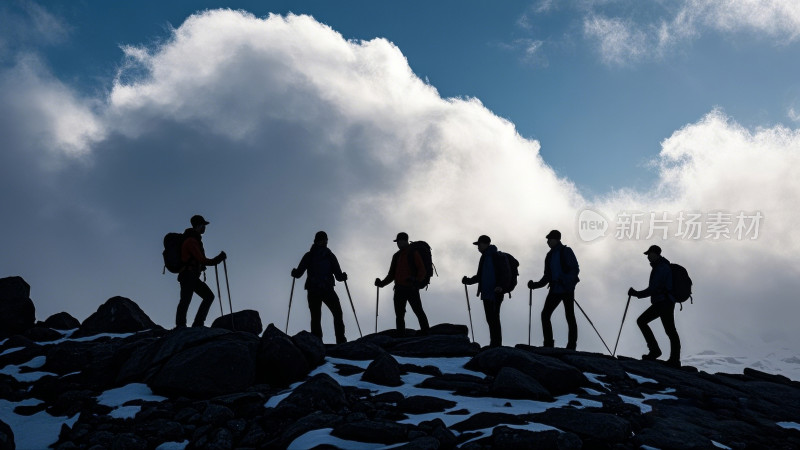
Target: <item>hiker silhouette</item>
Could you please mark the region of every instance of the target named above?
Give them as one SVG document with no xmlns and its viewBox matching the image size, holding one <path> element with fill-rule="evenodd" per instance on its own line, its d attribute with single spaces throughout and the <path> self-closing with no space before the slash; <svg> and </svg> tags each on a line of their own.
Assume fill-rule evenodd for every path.
<svg viewBox="0 0 800 450">
<path fill-rule="evenodd" d="M 393 299 L 396 318 L 396 329 L 399 334 L 405 333 L 405 323 L 406 303 L 410 305 L 420 324 L 421 333 L 426 334 L 429 329 L 429 322 L 423 309 L 420 294 L 420 288 L 425 283 L 426 271 L 423 260 L 419 252 L 413 249 L 410 244 L 408 234 L 400 231 L 394 241 L 399 249 L 393 255 L 388 273 L 384 279 L 376 278 L 374 284 L 381 289 L 394 281 L 394 294 Z"/>
<path fill-rule="evenodd" d="M 546 235 L 547 243 L 550 249 L 546 255 L 544 265 L 544 276 L 537 282 L 528 280 L 528 288 L 532 290 L 548 286 L 549 290 L 541 314 L 544 347 L 554 347 L 554 342 L 551 321 L 551 316 L 558 305 L 563 302 L 568 328 L 568 339 L 566 349 L 576 350 L 578 332 L 574 310 L 575 300 L 575 288 L 578 281 L 579 265 L 573 250 L 561 242 L 561 233 L 557 230 L 552 230 Z"/>
<path fill-rule="evenodd" d="M 183 234 L 184 239 L 181 245 L 181 258 L 182 266 L 178 275 L 178 279 L 180 286 L 180 298 L 176 315 L 176 328 L 186 328 L 187 313 L 193 294 L 199 295 L 202 300 L 192 324 L 193 328 L 203 326 L 208 313 L 215 297 L 212 291 L 204 281 L 200 280 L 200 275 L 206 270 L 206 266 L 215 266 L 228 258 L 223 250 L 213 260 L 206 257 L 202 241 L 202 237 L 209 222 L 200 215 L 195 215 L 190 219 L 191 227 L 186 229 Z"/>
<path fill-rule="evenodd" d="M 311 319 L 311 333 L 322 339 L 321 314 L 321 306 L 324 302 L 333 316 L 336 339 L 337 344 L 347 342 L 345 335 L 345 328 L 340 300 L 334 289 L 335 283 L 334 278 L 338 281 L 347 281 L 347 274 L 342 272 L 338 260 L 331 250 L 327 247 L 328 237 L 324 231 L 319 231 L 315 235 L 313 244 L 308 252 L 304 254 L 297 268 L 292 269 L 291 276 L 299 279 L 308 270 L 308 274 L 304 287 L 307 291 L 307 296 Z"/>
<path fill-rule="evenodd" d="M 471 277 L 463 276 L 462 283 L 466 285 L 478 284 L 478 295 L 483 302 L 486 318 L 490 333 L 490 347 L 502 346 L 502 331 L 500 319 L 500 309 L 504 295 L 511 283 L 512 276 L 508 261 L 503 253 L 499 252 L 496 246 L 491 244 L 491 239 L 485 235 L 481 235 L 475 243 L 481 255 L 478 267 L 477 274 Z"/>
<path fill-rule="evenodd" d="M 648 323 L 660 318 L 670 342 L 670 354 L 667 364 L 674 366 L 680 366 L 680 339 L 676 329 L 674 316 L 675 302 L 671 294 L 673 287 L 673 278 L 669 260 L 661 255 L 662 251 L 658 245 L 652 245 L 645 252 L 652 268 L 649 279 L 649 286 L 640 292 L 631 287 L 628 291 L 628 295 L 640 298 L 650 297 L 652 305 L 638 317 L 637 323 L 646 341 L 649 352 L 641 357 L 646 360 L 655 360 L 663 354 Z"/>
</svg>

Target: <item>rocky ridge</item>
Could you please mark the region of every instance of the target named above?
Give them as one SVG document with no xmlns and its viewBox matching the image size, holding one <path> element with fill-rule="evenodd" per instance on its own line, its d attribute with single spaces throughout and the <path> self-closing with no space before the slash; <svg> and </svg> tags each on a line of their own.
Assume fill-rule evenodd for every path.
<svg viewBox="0 0 800 450">
<path fill-rule="evenodd" d="M 63 425 L 53 449 L 148 449 L 172 442 L 184 443 L 186 448 L 285 448 L 316 432 L 347 442 L 398 444 L 404 449 L 579 448 L 635 449 L 644 445 L 657 448 L 800 448 L 800 432 L 777 424 L 800 423 L 800 384 L 786 378 L 747 369 L 740 375 L 702 373 L 690 367 L 672 368 L 659 363 L 582 352 L 526 346 L 483 348 L 469 341 L 467 326 L 446 324 L 434 326 L 428 334 L 381 332 L 342 345 L 326 345 L 306 331 L 289 337 L 271 324 L 264 329 L 255 310 L 217 318 L 212 327 L 166 330 L 153 323 L 133 300 L 112 297 L 82 324 L 65 312 L 35 323 L 28 285 L 19 277 L 0 279 L 0 368 L 13 368 L 21 374 L 41 371 L 47 374 L 28 381 L 0 373 L 0 399 L 17 404 L 13 414 L 28 416 L 40 413 L 74 419 Z M 124 405 L 138 409 L 131 417 L 115 417 L 114 408 L 97 401 L 104 392 L 134 383 L 144 384 L 162 400 L 133 400 Z M 0 450 L 15 448 L 14 430 L 0 420 Z"/>
</svg>

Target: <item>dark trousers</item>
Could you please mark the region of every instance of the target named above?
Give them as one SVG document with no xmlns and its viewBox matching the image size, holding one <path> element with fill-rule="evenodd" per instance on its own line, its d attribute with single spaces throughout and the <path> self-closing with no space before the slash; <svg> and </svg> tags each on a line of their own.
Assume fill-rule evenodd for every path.
<svg viewBox="0 0 800 450">
<path fill-rule="evenodd" d="M 565 314 L 568 326 L 568 340 L 566 348 L 574 350 L 576 348 L 577 336 L 577 325 L 574 312 L 574 291 L 559 293 L 555 293 L 551 290 L 547 295 L 543 309 L 541 313 L 541 320 L 545 347 L 554 347 L 554 342 L 551 321 L 552 314 L 559 304 L 563 302 Z"/>
<path fill-rule="evenodd" d="M 642 332 L 647 343 L 648 348 L 651 353 L 661 353 L 658 343 L 653 333 L 648 324 L 654 320 L 660 318 L 666 333 L 670 341 L 670 360 L 679 360 L 681 346 L 680 339 L 675 326 L 674 315 L 674 311 L 675 303 L 671 301 L 662 301 L 653 304 L 638 317 L 637 323 Z"/>
<path fill-rule="evenodd" d="M 328 289 L 309 289 L 307 297 L 311 318 L 311 333 L 322 339 L 321 314 L 321 305 L 324 303 L 331 312 L 334 322 L 334 329 L 337 343 L 342 343 L 347 342 L 345 335 L 345 328 L 343 320 L 343 313 L 338 296 L 332 287 Z"/>
<path fill-rule="evenodd" d="M 179 274 L 178 279 L 180 286 L 180 299 L 176 315 L 176 327 L 186 327 L 187 313 L 193 295 L 196 294 L 200 296 L 202 301 L 199 307 L 192 326 L 203 326 L 208 313 L 215 297 L 212 291 L 205 282 L 200 280 L 200 274 L 185 270 Z"/>
<path fill-rule="evenodd" d="M 406 302 L 410 305 L 412 310 L 416 316 L 420 325 L 421 331 L 427 331 L 429 328 L 429 323 L 426 315 L 423 309 L 419 292 L 419 289 L 412 286 L 405 286 L 395 285 L 393 298 L 396 317 L 396 329 L 400 331 L 405 331 L 405 324 Z"/>
<path fill-rule="evenodd" d="M 502 332 L 500 318 L 500 309 L 503 299 L 503 294 L 495 294 L 495 298 L 489 300 L 483 299 L 483 304 L 490 335 L 490 347 L 497 347 L 502 345 Z"/>
</svg>

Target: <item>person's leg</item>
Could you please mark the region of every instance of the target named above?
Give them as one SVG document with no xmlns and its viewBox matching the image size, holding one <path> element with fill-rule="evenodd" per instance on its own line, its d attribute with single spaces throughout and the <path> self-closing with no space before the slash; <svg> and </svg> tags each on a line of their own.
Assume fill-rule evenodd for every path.
<svg viewBox="0 0 800 450">
<path fill-rule="evenodd" d="M 396 328 L 399 332 L 404 333 L 405 331 L 405 322 L 404 318 L 406 311 L 406 301 L 407 303 L 406 291 L 400 286 L 395 286 L 393 299 L 394 303 L 394 307 L 396 318 Z"/>
<path fill-rule="evenodd" d="M 490 335 L 490 346 L 494 347 L 502 345 L 502 331 L 499 317 L 500 305 L 502 301 L 502 297 L 498 297 L 494 300 L 483 300 L 483 304 Z"/>
<path fill-rule="evenodd" d="M 412 310 L 416 316 L 420 325 L 420 331 L 427 332 L 429 328 L 428 320 L 422 306 L 419 290 L 415 288 L 411 288 L 408 297 L 408 302 Z"/>
<path fill-rule="evenodd" d="M 310 311 L 311 321 L 310 326 L 312 334 L 316 336 L 321 340 L 323 336 L 321 325 L 321 315 L 322 293 L 317 290 L 309 289 L 307 292 L 308 306 Z"/>
<path fill-rule="evenodd" d="M 199 279 L 195 279 L 189 272 L 183 272 L 177 277 L 180 284 L 180 297 L 176 315 L 176 328 L 182 328 L 186 327 L 188 309 L 194 292 L 194 287 L 195 281 L 199 281 Z"/>
<path fill-rule="evenodd" d="M 554 342 L 551 321 L 551 316 L 558 305 L 561 301 L 561 298 L 557 295 L 551 292 L 549 292 L 546 298 L 541 314 L 541 318 L 543 334 L 543 347 L 554 347 Z"/>
<path fill-rule="evenodd" d="M 202 298 L 202 301 L 199 307 L 192 325 L 194 327 L 199 327 L 203 326 L 211 306 L 215 298 L 215 296 L 212 291 L 205 282 L 200 281 L 198 277 L 194 292 Z"/>
<path fill-rule="evenodd" d="M 568 341 L 566 349 L 576 350 L 578 333 L 574 309 L 574 291 L 566 293 L 561 294 L 563 301 L 566 319 L 568 326 Z"/>
<path fill-rule="evenodd" d="M 638 317 L 637 323 L 644 337 L 648 347 L 649 352 L 648 355 L 643 356 L 643 359 L 657 359 L 662 353 L 653 333 L 648 324 L 655 319 L 660 317 L 660 312 L 657 304 L 653 304 Z"/>
<path fill-rule="evenodd" d="M 670 341 L 670 354 L 668 362 L 675 365 L 680 365 L 680 355 L 681 345 L 679 336 L 675 325 L 674 312 L 675 304 L 672 302 L 661 302 L 661 320 L 667 335 Z"/>
<path fill-rule="evenodd" d="M 337 344 L 347 342 L 345 334 L 345 326 L 343 320 L 343 312 L 339 298 L 335 291 L 331 288 L 322 299 L 322 300 L 331 312 L 333 318 L 336 340 Z"/>
</svg>

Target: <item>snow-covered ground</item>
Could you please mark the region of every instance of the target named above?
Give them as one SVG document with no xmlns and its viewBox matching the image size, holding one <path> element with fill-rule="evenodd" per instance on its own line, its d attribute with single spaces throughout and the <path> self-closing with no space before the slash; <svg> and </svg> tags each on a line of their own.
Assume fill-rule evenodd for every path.
<svg viewBox="0 0 800 450">
<path fill-rule="evenodd" d="M 586 373 L 587 378 L 596 385 L 596 389 L 585 388 L 582 395 L 571 394 L 558 397 L 554 403 L 493 398 L 463 397 L 445 391 L 415 387 L 429 375 L 410 373 L 402 377 L 404 384 L 399 387 L 388 387 L 362 381 L 361 374 L 342 375 L 337 372 L 335 364 L 345 364 L 366 368 L 370 361 L 356 361 L 332 358 L 326 358 L 326 362 L 310 374 L 327 373 L 341 385 L 368 389 L 375 394 L 396 391 L 407 397 L 420 395 L 431 396 L 455 402 L 455 406 L 444 412 L 410 415 L 402 422 L 412 424 L 438 418 L 450 426 L 465 419 L 466 415 L 447 415 L 446 411 L 467 410 L 471 412 L 498 412 L 512 414 L 535 413 L 568 405 L 583 407 L 598 407 L 603 405 L 592 398 L 597 396 L 607 388 L 601 374 Z M 13 411 L 18 406 L 33 406 L 42 402 L 30 399 L 19 402 L 0 401 L 0 419 L 13 429 L 17 448 L 24 449 L 45 448 L 57 440 L 62 424 L 72 426 L 78 419 L 78 415 L 71 417 L 54 417 L 43 411 L 30 416 L 22 416 Z M 684 358 L 683 363 L 711 373 L 720 372 L 741 373 L 746 366 L 770 373 L 781 374 L 795 380 L 800 380 L 800 359 L 789 352 L 777 352 L 760 359 L 737 356 L 727 356 L 708 351 Z M 126 402 L 133 400 L 162 401 L 163 397 L 155 396 L 145 384 L 134 383 L 104 392 L 97 397 L 99 403 L 114 408 L 110 415 L 117 418 L 133 417 L 139 410 L 139 406 L 124 406 Z M 346 441 L 330 435 L 331 429 L 318 429 L 300 436 L 293 441 L 289 448 L 309 448 L 324 443 L 344 448 L 370 450 L 396 447 L 379 444 Z M 419 358 L 395 357 L 400 364 L 433 365 L 446 374 L 467 374 L 483 377 L 483 374 L 465 369 L 464 365 L 470 358 Z M 37 357 L 23 364 L 5 366 L 0 371 L 20 381 L 30 382 L 49 374 L 38 370 L 46 363 L 44 357 Z M 623 401 L 636 405 L 645 413 L 653 407 L 643 402 L 675 398 L 673 389 L 668 388 L 641 398 L 619 396 Z M 264 407 L 275 407 L 301 383 L 297 383 L 285 391 L 269 399 Z M 543 424 L 507 425 L 507 426 L 535 431 L 554 429 Z M 160 450 L 174 450 L 186 448 L 187 441 L 161 444 Z M 630 377 L 642 384 L 656 381 L 630 372 Z M 780 427 L 800 429 L 800 423 L 781 422 Z M 492 429 L 484 429 L 476 439 L 492 434 Z M 10 353 L 19 349 L 9 349 L 2 353 Z M 97 339 L 102 336 L 94 336 L 83 340 Z M 112 335 L 112 337 L 123 337 L 129 335 Z"/>
</svg>

